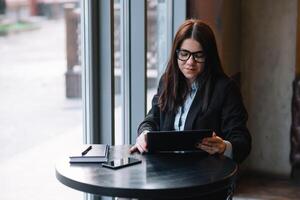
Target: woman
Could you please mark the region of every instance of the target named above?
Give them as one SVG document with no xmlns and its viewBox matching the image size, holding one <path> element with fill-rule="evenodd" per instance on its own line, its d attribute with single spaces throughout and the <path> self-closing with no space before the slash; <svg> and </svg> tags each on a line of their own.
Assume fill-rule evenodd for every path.
<svg viewBox="0 0 300 200">
<path fill-rule="evenodd" d="M 138 127 L 138 137 L 135 144 L 130 150 L 131 152 L 138 151 L 141 153 L 147 152 L 147 144 L 146 139 L 148 131 L 211 129 L 214 131 L 212 137 L 203 139 L 201 143 L 197 144 L 197 147 L 211 154 L 223 154 L 238 162 L 242 162 L 249 154 L 251 147 L 251 137 L 246 126 L 247 116 L 247 112 L 243 104 L 241 95 L 238 86 L 231 79 L 227 77 L 223 71 L 217 49 L 215 38 L 213 33 L 209 26 L 200 20 L 191 19 L 184 22 L 179 28 L 175 36 L 166 70 L 160 81 L 157 93 L 153 98 L 152 103 L 152 107 L 142 123 Z"/>
</svg>

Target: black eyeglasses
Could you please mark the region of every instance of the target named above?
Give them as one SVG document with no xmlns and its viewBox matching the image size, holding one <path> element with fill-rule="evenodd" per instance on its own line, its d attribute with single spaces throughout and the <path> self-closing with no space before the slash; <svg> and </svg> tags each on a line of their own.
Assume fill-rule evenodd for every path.
<svg viewBox="0 0 300 200">
<path fill-rule="evenodd" d="M 194 61 L 195 61 L 199 63 L 201 63 L 205 62 L 205 55 L 203 51 L 191 52 L 187 50 L 183 49 L 178 49 L 176 50 L 177 58 L 182 61 L 187 61 L 190 57 L 192 54 Z"/>
</svg>

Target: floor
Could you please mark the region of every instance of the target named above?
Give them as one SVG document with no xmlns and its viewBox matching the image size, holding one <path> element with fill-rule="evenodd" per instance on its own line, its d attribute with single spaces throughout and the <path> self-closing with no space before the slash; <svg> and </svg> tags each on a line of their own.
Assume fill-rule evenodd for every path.
<svg viewBox="0 0 300 200">
<path fill-rule="evenodd" d="M 295 179 L 291 179 L 286 177 L 281 177 L 267 176 L 262 174 L 248 173 L 244 173 L 240 178 L 237 183 L 236 192 L 233 199 L 236 200 L 300 200 L 300 178 Z"/>
</svg>

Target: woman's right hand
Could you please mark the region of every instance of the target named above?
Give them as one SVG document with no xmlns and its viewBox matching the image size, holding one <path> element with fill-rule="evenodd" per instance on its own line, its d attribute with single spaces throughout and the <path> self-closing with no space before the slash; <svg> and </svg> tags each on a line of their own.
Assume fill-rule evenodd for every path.
<svg viewBox="0 0 300 200">
<path fill-rule="evenodd" d="M 148 131 L 144 131 L 137 137 L 135 145 L 131 147 L 129 151 L 131 152 L 129 153 L 133 153 L 138 151 L 140 153 L 148 152 L 147 145 L 147 132 L 150 132 Z"/>
</svg>

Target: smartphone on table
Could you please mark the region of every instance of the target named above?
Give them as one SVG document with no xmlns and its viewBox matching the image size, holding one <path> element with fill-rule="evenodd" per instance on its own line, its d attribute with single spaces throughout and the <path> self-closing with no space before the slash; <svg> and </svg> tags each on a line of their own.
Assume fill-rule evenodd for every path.
<svg viewBox="0 0 300 200">
<path fill-rule="evenodd" d="M 108 168 L 113 169 L 117 169 L 133 165 L 141 163 L 142 161 L 138 159 L 130 157 L 125 157 L 127 158 L 123 158 L 110 161 L 106 163 L 102 163 L 102 166 Z"/>
</svg>

